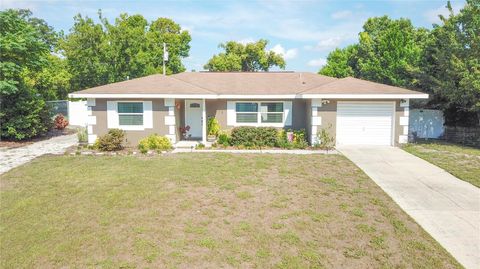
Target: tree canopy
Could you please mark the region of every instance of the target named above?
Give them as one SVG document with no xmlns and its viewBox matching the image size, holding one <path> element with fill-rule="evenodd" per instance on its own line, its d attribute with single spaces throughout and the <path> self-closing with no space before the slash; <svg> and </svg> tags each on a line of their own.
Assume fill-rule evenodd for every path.
<svg viewBox="0 0 480 269">
<path fill-rule="evenodd" d="M 90 18 L 79 15 L 74 17 L 74 25 L 69 33 L 60 42 L 59 48 L 67 60 L 67 66 L 72 76 L 72 88 L 78 90 L 99 85 L 130 79 L 163 72 L 163 41 L 167 44 L 169 58 L 166 64 L 166 74 L 183 72 L 185 68 L 180 60 L 189 55 L 191 37 L 188 31 L 182 30 L 178 24 L 167 18 L 159 18 L 150 23 L 141 15 L 135 15 L 121 14 L 112 25 L 99 11 L 99 23 Z"/>
<path fill-rule="evenodd" d="M 219 47 L 225 50 L 225 51 L 213 56 L 205 65 L 204 68 L 210 71 L 222 71 L 220 72 L 235 71 L 251 72 L 262 71 L 268 71 L 272 66 L 277 66 L 283 69 L 285 68 L 285 61 L 282 56 L 272 51 L 267 51 L 268 40 L 261 39 L 255 42 L 244 44 L 234 41 L 230 41 L 219 45 Z"/>
<path fill-rule="evenodd" d="M 386 16 L 367 19 L 357 43 L 342 49 L 336 49 L 327 56 L 327 63 L 319 72 L 320 74 L 338 77 L 352 76 L 377 82 L 418 90 L 429 93 L 430 97 L 427 106 L 443 109 L 447 124 L 464 125 L 478 125 L 480 120 L 480 0 L 467 0 L 465 7 L 457 14 L 453 13 L 450 3 L 446 4 L 451 14 L 447 17 L 440 16 L 442 23 L 436 26 L 430 31 L 424 28 L 415 28 L 408 19 L 392 20 Z"/>
<path fill-rule="evenodd" d="M 5 10 L 0 12 L 0 48 L 0 57 L 2 60 L 0 63 L 0 92 L 1 108 L 0 113 L 1 131 L 0 136 L 3 138 L 9 138 L 18 140 L 33 137 L 44 133 L 49 129 L 50 115 L 49 110 L 45 102 L 38 91 L 28 83 L 26 74 L 33 72 L 40 72 L 46 65 L 50 47 L 43 27 L 47 24 L 42 24 L 36 23 L 40 20 L 31 20 L 29 11 Z"/>
</svg>

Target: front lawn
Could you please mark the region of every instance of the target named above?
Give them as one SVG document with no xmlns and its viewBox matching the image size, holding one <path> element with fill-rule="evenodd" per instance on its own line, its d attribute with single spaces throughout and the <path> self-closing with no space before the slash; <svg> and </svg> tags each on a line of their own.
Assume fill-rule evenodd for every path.
<svg viewBox="0 0 480 269">
<path fill-rule="evenodd" d="M 445 170 L 453 175 L 478 187 L 480 187 L 480 149 L 442 142 L 436 141 L 438 142 L 427 142 L 416 144 L 408 144 L 402 148 L 406 151 L 419 157 Z"/>
<path fill-rule="evenodd" d="M 342 155 L 269 155 L 213 153 L 168 154 L 154 157 L 58 156 L 43 157 L 0 176 L 0 242 L 1 268 L 208 268 L 231 267 L 256 268 L 461 268 L 459 264 L 390 199 L 376 184 Z"/>
</svg>

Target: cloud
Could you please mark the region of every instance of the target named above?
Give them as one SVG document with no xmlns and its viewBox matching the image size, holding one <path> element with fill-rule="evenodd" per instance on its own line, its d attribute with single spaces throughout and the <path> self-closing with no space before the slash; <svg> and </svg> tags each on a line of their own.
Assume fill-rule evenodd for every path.
<svg viewBox="0 0 480 269">
<path fill-rule="evenodd" d="M 441 23 L 441 21 L 438 15 L 442 15 L 446 17 L 450 14 L 448 9 L 447 9 L 446 5 L 445 5 L 440 6 L 440 7 L 428 10 L 424 13 L 424 16 L 428 22 L 433 23 L 437 23 L 435 24 Z M 452 4 L 453 13 L 457 14 L 463 6 L 458 3 Z"/>
<path fill-rule="evenodd" d="M 253 39 L 254 38 L 248 37 L 240 40 L 238 40 L 238 43 L 240 43 L 244 45 L 248 44 L 249 43 L 253 43 L 257 41 Z"/>
<path fill-rule="evenodd" d="M 348 10 L 345 10 L 341 11 L 335 12 L 331 14 L 331 18 L 336 19 L 336 20 L 339 19 L 343 19 L 350 18 L 352 16 L 352 12 Z"/>
<path fill-rule="evenodd" d="M 295 48 L 286 50 L 281 44 L 277 44 L 271 49 L 269 50 L 281 55 L 282 55 L 285 60 L 290 59 L 295 59 L 298 53 L 298 49 Z"/>
<path fill-rule="evenodd" d="M 321 40 L 315 45 L 314 46 L 308 45 L 304 46 L 305 50 L 318 51 L 329 51 L 340 46 L 342 42 L 346 40 L 348 38 L 345 36 L 341 37 L 329 37 L 325 39 Z"/>
<path fill-rule="evenodd" d="M 316 67 L 322 67 L 327 64 L 327 60 L 324 58 L 319 58 L 317 59 L 313 59 L 309 61 L 308 61 L 307 65 L 309 66 Z"/>
</svg>

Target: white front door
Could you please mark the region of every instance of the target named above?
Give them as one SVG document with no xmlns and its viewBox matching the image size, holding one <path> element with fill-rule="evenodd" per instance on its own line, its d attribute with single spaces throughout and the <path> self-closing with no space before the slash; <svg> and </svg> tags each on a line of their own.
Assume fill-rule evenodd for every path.
<svg viewBox="0 0 480 269">
<path fill-rule="evenodd" d="M 392 139 L 394 119 L 394 112 L 395 102 L 355 102 L 339 101 L 337 104 L 337 126 L 336 139 L 337 145 L 392 145 Z"/>
<path fill-rule="evenodd" d="M 202 100 L 185 100 L 185 124 L 186 126 L 190 126 L 190 130 L 187 134 L 194 138 L 201 138 L 202 136 Z"/>
</svg>

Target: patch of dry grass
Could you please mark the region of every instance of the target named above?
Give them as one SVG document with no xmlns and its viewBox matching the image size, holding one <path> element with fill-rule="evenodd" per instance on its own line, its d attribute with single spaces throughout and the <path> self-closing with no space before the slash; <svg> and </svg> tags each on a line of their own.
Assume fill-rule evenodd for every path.
<svg viewBox="0 0 480 269">
<path fill-rule="evenodd" d="M 440 167 L 460 179 L 468 182 L 475 186 L 480 187 L 480 149 L 442 142 L 437 141 L 435 142 L 427 142 L 415 144 L 408 144 L 403 147 L 404 150 Z"/>
<path fill-rule="evenodd" d="M 92 267 L 115 268 L 207 268 L 230 267 L 257 268 L 370 268 L 388 267 L 409 268 L 459 268 L 459 264 L 398 207 L 386 194 L 355 166 L 344 157 L 337 155 L 319 155 L 301 156 L 295 155 L 203 154 L 168 154 L 151 158 L 133 157 L 65 156 L 44 157 L 2 175 L 0 203 L 1 268 L 77 268 Z"/>
</svg>

